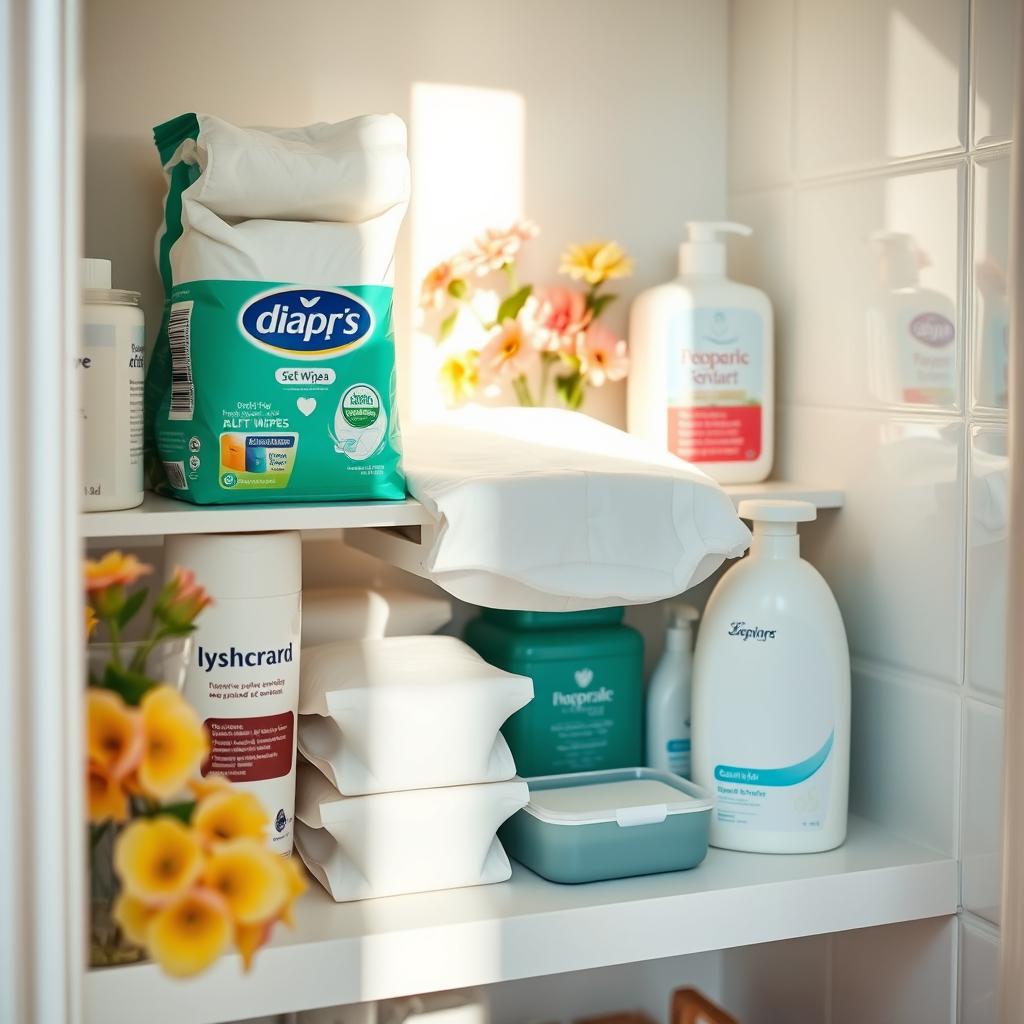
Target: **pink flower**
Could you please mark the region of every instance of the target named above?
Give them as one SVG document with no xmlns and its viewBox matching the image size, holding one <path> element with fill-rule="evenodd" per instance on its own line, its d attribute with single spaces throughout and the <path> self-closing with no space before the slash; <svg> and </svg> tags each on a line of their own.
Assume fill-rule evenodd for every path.
<svg viewBox="0 0 1024 1024">
<path fill-rule="evenodd" d="M 606 380 L 614 381 L 621 380 L 628 374 L 629 362 L 625 341 L 618 339 L 610 329 L 598 322 L 590 324 L 584 333 L 578 354 L 581 362 L 581 371 L 592 386 L 602 386 Z"/>
<path fill-rule="evenodd" d="M 537 302 L 537 329 L 534 343 L 544 351 L 557 352 L 562 351 L 575 352 L 578 335 L 587 327 L 592 315 L 587 309 L 585 296 L 580 292 L 570 288 L 554 286 L 538 290 L 536 294 Z"/>
<path fill-rule="evenodd" d="M 535 237 L 539 231 L 536 225 L 529 221 L 517 222 L 507 229 L 487 229 L 484 234 L 477 238 L 465 255 L 466 263 L 481 276 L 493 271 L 499 270 L 505 265 L 514 261 L 523 243 Z"/>
<path fill-rule="evenodd" d="M 419 304 L 422 308 L 432 308 L 439 311 L 445 305 L 449 297 L 448 287 L 457 276 L 455 260 L 446 260 L 439 263 L 430 270 L 424 278 L 422 283 Z"/>
<path fill-rule="evenodd" d="M 479 354 L 478 367 L 481 380 L 487 384 L 502 378 L 516 378 L 528 372 L 537 356 L 537 351 L 531 343 L 520 320 L 508 319 L 500 326 L 481 349 Z"/>
</svg>

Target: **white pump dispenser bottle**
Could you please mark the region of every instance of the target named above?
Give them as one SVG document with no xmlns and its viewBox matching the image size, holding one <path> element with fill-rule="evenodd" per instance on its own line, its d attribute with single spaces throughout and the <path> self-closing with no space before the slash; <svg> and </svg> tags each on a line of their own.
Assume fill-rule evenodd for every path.
<svg viewBox="0 0 1024 1024">
<path fill-rule="evenodd" d="M 771 471 L 774 444 L 773 327 L 771 304 L 763 292 L 727 279 L 724 234 L 751 235 L 751 228 L 731 222 L 691 222 L 687 224 L 688 238 L 679 249 L 679 275 L 674 281 L 643 291 L 632 305 L 630 320 L 631 369 L 628 385 L 628 423 L 630 432 L 643 437 L 701 468 L 720 483 L 752 483 L 764 480 Z"/>
<path fill-rule="evenodd" d="M 695 651 L 693 707 L 693 779 L 716 799 L 710 827 L 710 844 L 728 849 L 770 853 L 809 853 L 832 849 L 844 842 L 847 824 L 850 730 L 850 665 L 845 631 L 837 604 L 824 578 L 800 556 L 796 523 L 815 519 L 815 505 L 796 501 L 742 500 L 739 515 L 754 522 L 751 552 L 727 572 L 710 597 Z"/>
<path fill-rule="evenodd" d="M 693 651 L 693 624 L 699 617 L 699 612 L 689 604 L 672 602 L 668 607 L 668 622 L 664 652 L 650 680 L 646 700 L 646 763 L 648 767 L 673 773 L 689 779 L 691 768 L 691 691 Z"/>
</svg>

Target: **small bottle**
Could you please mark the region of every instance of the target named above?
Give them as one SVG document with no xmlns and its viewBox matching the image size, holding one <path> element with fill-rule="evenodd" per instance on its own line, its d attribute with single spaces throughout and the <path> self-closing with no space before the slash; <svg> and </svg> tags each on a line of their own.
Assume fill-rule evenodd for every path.
<svg viewBox="0 0 1024 1024">
<path fill-rule="evenodd" d="M 693 637 L 692 628 L 700 613 L 690 604 L 674 603 L 668 606 L 668 622 L 664 651 L 649 682 L 646 700 L 646 763 L 648 767 L 673 773 L 689 779 L 691 768 L 691 724 L 690 715 Z"/>
<path fill-rule="evenodd" d="M 751 235 L 751 228 L 730 222 L 688 222 L 688 240 L 680 246 L 678 278 L 642 292 L 633 303 L 630 318 L 631 369 L 628 384 L 628 429 L 698 467 L 721 483 L 753 483 L 765 480 L 772 468 L 774 435 L 773 326 L 771 303 L 763 292 L 727 279 L 724 233 Z"/>
<path fill-rule="evenodd" d="M 824 578 L 800 556 L 796 523 L 815 519 L 817 509 L 807 501 L 747 500 L 739 503 L 739 516 L 754 521 L 751 552 L 727 571 L 708 601 L 695 651 L 693 702 L 693 780 L 715 798 L 708 841 L 716 847 L 761 853 L 808 853 L 829 850 L 844 842 L 847 824 L 850 735 L 850 663 L 845 631 L 837 604 Z"/>
<path fill-rule="evenodd" d="M 111 288 L 111 262 L 105 259 L 83 259 L 81 265 L 83 293 L 82 320 L 82 344 L 78 360 L 82 433 L 82 506 L 85 511 L 119 510 L 138 506 L 143 500 L 143 443 L 144 319 L 137 292 Z"/>
<path fill-rule="evenodd" d="M 291 854 L 295 795 L 296 728 L 299 688 L 301 617 L 301 543 L 298 531 L 261 533 L 168 536 L 165 543 L 165 572 L 169 579 L 177 568 L 192 571 L 215 601 L 198 620 L 182 693 L 203 719 L 210 738 L 210 752 L 202 772 L 223 775 L 244 790 L 252 791 L 263 805 L 269 821 L 268 842 L 270 849 L 283 855 Z"/>
</svg>

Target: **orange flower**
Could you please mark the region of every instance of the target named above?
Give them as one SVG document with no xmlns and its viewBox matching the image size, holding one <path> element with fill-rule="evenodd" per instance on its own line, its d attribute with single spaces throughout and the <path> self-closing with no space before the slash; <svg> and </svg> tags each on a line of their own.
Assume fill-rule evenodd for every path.
<svg viewBox="0 0 1024 1024">
<path fill-rule="evenodd" d="M 84 608 L 85 629 L 87 640 L 91 637 L 97 626 L 99 621 L 96 615 L 94 608 L 87 603 Z"/>
<path fill-rule="evenodd" d="M 179 897 L 155 914 L 147 926 L 146 933 L 148 950 L 167 974 L 176 977 L 187 977 L 202 971 L 217 959 L 226 949 L 232 937 L 232 926 L 225 901 L 219 895 L 204 888 L 195 888 Z"/>
<path fill-rule="evenodd" d="M 143 736 L 140 713 L 130 708 L 119 695 L 110 690 L 90 688 L 87 693 L 87 733 L 86 744 L 88 757 L 92 763 L 98 765 L 113 782 L 121 782 L 138 764 L 143 752 Z"/>
<path fill-rule="evenodd" d="M 194 572 L 178 567 L 157 598 L 154 612 L 164 623 L 178 628 L 189 626 L 204 609 L 213 603 L 213 599 L 203 587 L 196 582 Z"/>
<path fill-rule="evenodd" d="M 137 774 L 138 782 L 146 794 L 157 799 L 169 799 L 185 788 L 191 776 L 197 773 L 207 753 L 208 743 L 203 725 L 194 709 L 171 686 L 161 685 L 147 692 L 140 705 L 144 742 L 143 751 Z"/>
<path fill-rule="evenodd" d="M 85 585 L 87 592 L 91 593 L 117 585 L 121 586 L 134 584 L 141 576 L 152 572 L 152 567 L 141 562 L 133 555 L 126 555 L 119 551 L 111 551 L 97 561 L 85 560 Z"/>
<path fill-rule="evenodd" d="M 127 794 L 119 783 L 113 779 L 100 765 L 90 762 L 87 771 L 87 796 L 88 816 L 90 823 L 99 824 L 109 821 L 120 823 L 127 820 L 129 808 Z"/>
<path fill-rule="evenodd" d="M 187 891 L 202 871 L 202 852 L 197 838 L 189 828 L 176 818 L 165 815 L 150 819 L 136 819 L 117 838 L 114 851 L 114 865 L 124 888 L 124 893 L 152 906 L 164 905 Z"/>
</svg>

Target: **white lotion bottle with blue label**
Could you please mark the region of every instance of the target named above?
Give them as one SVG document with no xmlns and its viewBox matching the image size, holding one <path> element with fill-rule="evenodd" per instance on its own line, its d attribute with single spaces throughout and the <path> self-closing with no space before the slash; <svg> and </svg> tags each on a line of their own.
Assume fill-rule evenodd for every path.
<svg viewBox="0 0 1024 1024">
<path fill-rule="evenodd" d="M 693 624 L 699 617 L 699 612 L 691 605 L 673 602 L 668 607 L 668 621 L 664 651 L 649 682 L 646 698 L 646 763 L 648 767 L 673 773 L 685 778 L 691 775 L 691 693 L 693 650 Z"/>
<path fill-rule="evenodd" d="M 628 384 L 628 430 L 704 470 L 720 483 L 753 483 L 765 480 L 772 468 L 774 437 L 774 384 L 773 321 L 771 304 L 765 293 L 727 278 L 724 233 L 751 235 L 750 227 L 730 222 L 688 222 L 688 239 L 679 249 L 679 275 L 674 281 L 643 291 L 632 304 L 629 333 L 631 366 Z"/>
<path fill-rule="evenodd" d="M 727 572 L 709 598 L 695 651 L 692 720 L 693 780 L 714 797 L 709 843 L 720 848 L 760 853 L 813 853 L 835 848 L 846 840 L 850 736 L 850 665 L 846 635 L 838 606 L 824 578 L 800 556 L 796 524 L 816 518 L 815 505 L 798 501 L 749 500 L 740 502 L 739 515 L 754 522 L 751 552 Z"/>
</svg>

